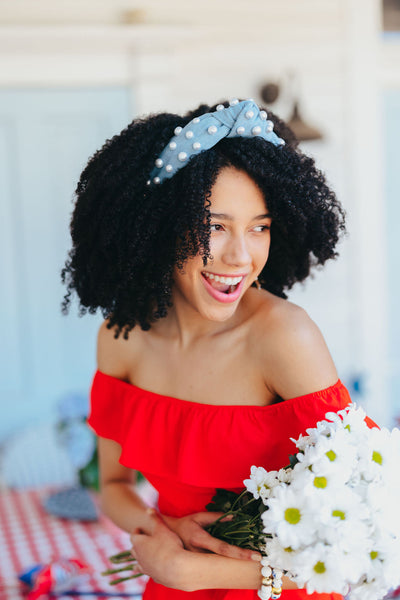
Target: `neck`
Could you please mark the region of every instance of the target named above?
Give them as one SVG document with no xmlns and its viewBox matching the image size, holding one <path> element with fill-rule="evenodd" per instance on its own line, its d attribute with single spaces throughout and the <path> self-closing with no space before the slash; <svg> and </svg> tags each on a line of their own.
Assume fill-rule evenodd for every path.
<svg viewBox="0 0 400 600">
<path fill-rule="evenodd" d="M 224 333 L 234 328 L 240 321 L 241 308 L 240 305 L 233 315 L 225 321 L 214 321 L 206 318 L 200 314 L 191 306 L 173 293 L 173 306 L 169 309 L 167 317 L 157 322 L 156 327 L 162 336 L 167 336 L 178 345 L 182 349 L 187 348 L 206 338 L 212 338 L 217 335 Z"/>
</svg>

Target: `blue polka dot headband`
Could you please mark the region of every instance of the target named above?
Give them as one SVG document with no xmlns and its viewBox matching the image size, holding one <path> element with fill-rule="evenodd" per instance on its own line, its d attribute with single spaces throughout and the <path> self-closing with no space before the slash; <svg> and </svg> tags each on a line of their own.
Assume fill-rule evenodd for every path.
<svg viewBox="0 0 400 600">
<path fill-rule="evenodd" d="M 243 137 L 248 138 L 260 137 L 276 146 L 281 146 L 285 144 L 284 140 L 277 136 L 273 130 L 273 122 L 268 120 L 266 111 L 261 110 L 253 100 L 247 100 L 240 102 L 236 99 L 231 101 L 229 107 L 225 108 L 222 104 L 218 105 L 215 112 L 207 113 L 193 119 L 184 127 L 175 127 L 174 135 L 155 162 L 148 184 L 160 184 L 165 180 L 171 178 L 183 167 L 187 164 L 192 157 L 215 146 L 223 138 Z"/>
</svg>

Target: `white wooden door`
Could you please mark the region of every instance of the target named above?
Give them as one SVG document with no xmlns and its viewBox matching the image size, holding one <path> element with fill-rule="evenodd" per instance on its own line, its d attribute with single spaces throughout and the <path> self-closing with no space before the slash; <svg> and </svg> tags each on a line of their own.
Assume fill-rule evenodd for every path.
<svg viewBox="0 0 400 600">
<path fill-rule="evenodd" d="M 121 130 L 131 119 L 131 101 L 128 88 L 104 88 L 98 89 L 30 90 L 0 90 L 0 302 L 1 310 L 0 379 L 0 439 L 27 424 L 53 418 L 55 406 L 61 396 L 72 392 L 85 393 L 90 383 L 90 377 L 95 365 L 95 337 L 101 316 L 78 318 L 75 306 L 68 318 L 61 314 L 60 305 L 64 292 L 60 279 L 60 272 L 70 246 L 69 225 L 73 194 L 80 173 L 90 156 L 105 140 Z"/>
</svg>

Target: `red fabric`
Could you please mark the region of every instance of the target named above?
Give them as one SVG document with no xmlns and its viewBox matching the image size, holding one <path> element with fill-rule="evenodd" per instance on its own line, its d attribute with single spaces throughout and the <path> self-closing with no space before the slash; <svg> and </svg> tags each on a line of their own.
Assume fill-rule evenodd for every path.
<svg viewBox="0 0 400 600">
<path fill-rule="evenodd" d="M 347 390 L 340 380 L 329 388 L 268 406 L 228 405 L 212 405 L 186 401 L 147 391 L 101 372 L 96 371 L 91 392 L 91 411 L 88 422 L 98 435 L 118 442 L 121 446 L 120 464 L 141 471 L 159 492 L 159 508 L 161 513 L 173 516 L 180 516 L 204 510 L 218 487 L 240 491 L 243 487 L 243 479 L 248 478 L 251 465 L 262 466 L 268 470 L 278 469 L 288 464 L 290 455 L 297 451 L 290 438 L 296 438 L 325 417 L 326 412 L 342 410 L 351 400 Z M 149 580 L 146 590 L 144 600 L 225 600 L 256 600 L 258 594 L 253 590 L 207 590 L 189 593 L 168 589 Z M 282 593 L 282 600 L 339 600 L 342 596 L 319 594 L 307 595 L 304 590 L 287 590 Z"/>
</svg>

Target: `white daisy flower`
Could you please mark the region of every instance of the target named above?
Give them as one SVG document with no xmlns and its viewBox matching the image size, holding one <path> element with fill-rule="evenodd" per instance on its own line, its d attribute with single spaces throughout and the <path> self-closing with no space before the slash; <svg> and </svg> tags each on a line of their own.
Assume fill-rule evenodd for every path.
<svg viewBox="0 0 400 600">
<path fill-rule="evenodd" d="M 307 429 L 306 432 L 308 435 L 309 440 L 307 445 L 313 444 L 317 443 L 321 436 L 329 437 L 333 435 L 338 428 L 338 424 L 333 422 L 329 422 L 326 420 L 322 420 L 324 421 L 317 422 L 316 427 Z"/>
<path fill-rule="evenodd" d="M 247 479 L 243 482 L 247 490 L 257 499 L 261 498 L 265 505 L 265 502 L 270 495 L 272 489 L 279 483 L 277 471 L 270 471 L 268 472 L 262 467 L 251 466 L 251 472 L 250 479 Z"/>
<path fill-rule="evenodd" d="M 278 474 L 278 478 L 279 482 L 286 483 L 290 483 L 292 479 L 292 469 L 289 469 L 283 468 L 279 470 Z"/>
<path fill-rule="evenodd" d="M 382 561 L 382 570 L 383 572 L 381 576 L 385 581 L 388 587 L 395 589 L 400 586 L 400 572 L 399 568 L 400 560 L 400 538 L 391 539 L 390 542 L 385 544 L 385 550 L 380 550 L 378 545 L 378 557 L 376 557 Z"/>
<path fill-rule="evenodd" d="M 348 590 L 348 586 L 344 581 L 342 573 L 342 567 L 345 560 L 344 556 L 335 549 L 321 543 L 311 546 L 296 555 L 294 563 L 294 567 L 296 572 L 295 580 L 301 586 L 306 586 L 307 592 L 328 593 L 334 592 L 342 594 L 346 594 Z"/>
<path fill-rule="evenodd" d="M 372 581 L 374 578 L 380 580 L 390 587 L 397 588 L 400 584 L 400 572 L 399 568 L 400 560 L 400 539 L 392 536 L 387 531 L 374 528 L 371 537 L 372 544 L 368 550 L 367 554 L 368 562 L 368 566 L 365 572 L 367 581 Z"/>
<path fill-rule="evenodd" d="M 351 553 L 358 557 L 358 572 L 366 566 L 366 558 L 363 558 L 366 550 L 370 544 L 369 538 L 370 530 L 367 520 L 370 515 L 370 511 L 364 506 L 357 495 L 350 490 L 345 488 L 329 495 L 319 514 L 319 539 L 345 553 Z M 358 580 L 360 575 L 356 575 Z M 353 534 L 356 530 L 357 535 Z"/>
<path fill-rule="evenodd" d="M 335 413 L 333 412 L 328 412 L 325 416 L 326 419 L 336 424 L 338 428 L 342 429 L 342 428 L 351 433 L 354 442 L 358 436 L 363 437 L 368 433 L 369 429 L 365 421 L 366 413 L 361 407 L 357 407 L 356 403 L 352 403 L 346 408 Z"/>
<path fill-rule="evenodd" d="M 384 586 L 380 581 L 374 580 L 370 582 L 363 582 L 358 586 L 352 587 L 350 596 L 351 600 L 379 600 L 384 597 L 389 590 L 389 588 Z"/>
<path fill-rule="evenodd" d="M 387 429 L 381 429 L 374 428 L 368 431 L 370 432 L 365 445 L 359 447 L 359 467 L 362 477 L 368 481 L 372 481 L 376 478 L 384 477 L 389 478 L 391 472 L 395 472 L 398 467 L 398 457 L 399 455 L 396 442 L 393 444 L 393 439 L 390 433 Z"/>
<path fill-rule="evenodd" d="M 386 558 L 386 554 L 380 550 L 379 551 L 375 545 L 370 551 L 366 553 L 367 566 L 365 572 L 367 576 L 368 581 L 379 580 L 382 578 L 383 564 Z"/>
<path fill-rule="evenodd" d="M 342 430 L 337 430 L 335 434 L 328 438 L 324 437 L 314 446 L 307 449 L 305 453 L 305 461 L 311 466 L 314 473 L 322 475 L 335 472 L 344 481 L 348 480 L 356 466 L 357 452 L 356 448 L 347 441 L 348 435 Z"/>
<path fill-rule="evenodd" d="M 257 467 L 253 465 L 251 469 L 250 479 L 245 479 L 243 482 L 247 490 L 257 499 L 260 497 L 259 494 L 260 490 L 264 483 L 264 480 L 268 472 L 262 467 Z"/>
<path fill-rule="evenodd" d="M 268 473 L 264 481 L 263 485 L 260 489 L 259 494 L 264 504 L 265 504 L 271 494 L 273 489 L 279 484 L 279 480 L 277 476 L 277 472 L 273 471 Z"/>
<path fill-rule="evenodd" d="M 321 499 L 321 495 L 327 495 L 335 493 L 339 489 L 343 488 L 344 482 L 340 473 L 336 470 L 319 475 L 315 473 L 309 468 L 304 468 L 302 464 L 298 462 L 293 469 L 293 477 L 290 486 L 291 488 L 308 499 L 309 502 L 312 497 L 314 497 L 314 504 L 319 505 L 323 502 L 328 502 Z"/>
<path fill-rule="evenodd" d="M 295 550 L 303 544 L 312 543 L 315 539 L 315 512 L 309 498 L 304 495 L 296 493 L 291 487 L 284 484 L 280 484 L 274 488 L 273 493 L 266 503 L 269 509 L 263 513 L 262 518 L 264 526 L 263 532 L 268 533 L 275 534 L 284 548 L 289 547 Z"/>
<path fill-rule="evenodd" d="M 280 541 L 275 537 L 271 539 L 267 539 L 265 553 L 268 559 L 269 564 L 275 567 L 291 573 L 293 572 L 293 560 L 297 551 L 293 550 L 290 546 L 286 547 L 283 547 Z"/>
<path fill-rule="evenodd" d="M 374 481 L 369 484 L 366 489 L 366 499 L 373 513 L 375 526 L 382 530 L 387 532 L 393 536 L 400 537 L 400 520 L 399 501 L 400 495 L 397 489 L 388 488 L 379 481 Z"/>
</svg>

